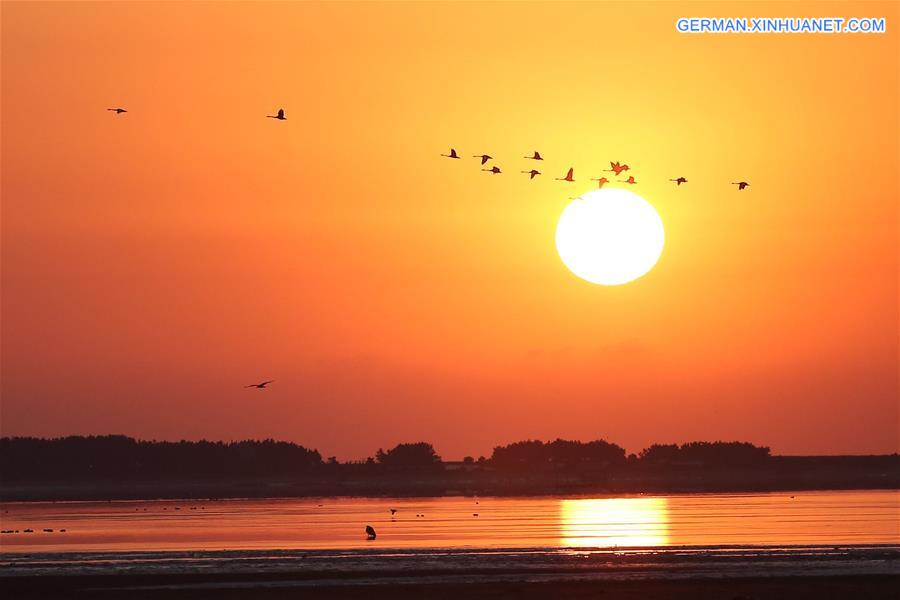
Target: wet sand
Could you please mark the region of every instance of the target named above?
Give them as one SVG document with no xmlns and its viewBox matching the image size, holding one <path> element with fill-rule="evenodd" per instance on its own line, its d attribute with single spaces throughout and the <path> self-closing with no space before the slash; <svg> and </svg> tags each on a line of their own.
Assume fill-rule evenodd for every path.
<svg viewBox="0 0 900 600">
<path fill-rule="evenodd" d="M 718 579 L 611 581 L 598 580 L 584 581 L 567 580 L 467 583 L 370 583 L 355 585 L 348 579 L 339 584 L 317 582 L 306 577 L 297 579 L 286 573 L 281 577 L 254 575 L 235 575 L 219 578 L 212 575 L 184 576 L 144 576 L 0 577 L 0 593 L 13 598 L 62 598 L 211 599 L 224 600 L 250 598 L 274 599 L 291 598 L 365 599 L 369 600 L 418 598 L 441 599 L 476 598 L 494 599 L 505 598 L 529 599 L 548 598 L 620 600 L 833 600 L 841 599 L 896 600 L 900 586 L 900 575 L 832 576 L 810 577 L 771 577 Z"/>
</svg>

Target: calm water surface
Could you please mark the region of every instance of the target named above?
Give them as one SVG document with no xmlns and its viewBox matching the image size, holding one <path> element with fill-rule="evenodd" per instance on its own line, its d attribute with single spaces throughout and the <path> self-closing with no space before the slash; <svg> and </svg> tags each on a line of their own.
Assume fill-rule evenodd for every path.
<svg viewBox="0 0 900 600">
<path fill-rule="evenodd" d="M 28 553 L 127 552 L 254 550 L 339 550 L 426 549 L 629 548 L 714 547 L 859 546 L 900 544 L 900 492 L 893 490 L 742 494 L 553 498 L 440 497 L 436 498 L 344 498 L 25 503 L 2 503 L 2 530 L 20 530 L 0 535 L 0 552 L 7 557 Z M 378 539 L 368 542 L 363 529 L 370 524 L 378 531 Z"/>
</svg>

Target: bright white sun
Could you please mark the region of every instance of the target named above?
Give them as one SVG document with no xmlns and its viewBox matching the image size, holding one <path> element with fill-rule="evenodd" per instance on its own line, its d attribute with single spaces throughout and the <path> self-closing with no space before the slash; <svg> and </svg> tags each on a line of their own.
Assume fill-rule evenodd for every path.
<svg viewBox="0 0 900 600">
<path fill-rule="evenodd" d="M 561 214 L 556 230 L 556 246 L 563 263 L 577 276 L 590 282 L 605 285 L 619 285 L 635 280 L 648 272 L 658 261 L 664 245 L 664 228 L 657 211 L 646 201 L 635 193 L 622 189 L 609 188 L 590 191 L 572 201 Z"/>
</svg>

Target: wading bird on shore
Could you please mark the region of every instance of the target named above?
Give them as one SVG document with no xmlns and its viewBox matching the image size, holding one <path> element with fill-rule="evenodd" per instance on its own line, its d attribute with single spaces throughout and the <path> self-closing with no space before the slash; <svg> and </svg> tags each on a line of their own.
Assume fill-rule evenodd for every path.
<svg viewBox="0 0 900 600">
<path fill-rule="evenodd" d="M 573 178 L 574 169 L 570 167 L 565 177 L 563 178 L 555 178 L 555 180 L 558 180 L 572 182 L 576 181 Z"/>
</svg>

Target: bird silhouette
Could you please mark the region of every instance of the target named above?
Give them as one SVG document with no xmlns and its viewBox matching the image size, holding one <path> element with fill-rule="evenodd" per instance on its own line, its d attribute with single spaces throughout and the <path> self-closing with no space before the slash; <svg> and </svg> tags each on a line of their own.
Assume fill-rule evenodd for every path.
<svg viewBox="0 0 900 600">
<path fill-rule="evenodd" d="M 637 183 L 633 176 L 629 176 L 627 180 L 617 180 L 620 182 L 627 183 L 632 185 Z"/>
<path fill-rule="evenodd" d="M 563 178 L 555 178 L 555 180 L 559 180 L 571 182 L 574 182 L 573 175 L 574 169 L 570 167 L 565 177 Z"/>
<path fill-rule="evenodd" d="M 629 170 L 631 168 L 626 164 L 621 164 L 617 161 L 615 162 L 610 162 L 611 169 L 605 171 L 614 172 L 618 176 L 621 172 Z"/>
<path fill-rule="evenodd" d="M 447 157 L 455 159 L 459 159 L 460 157 L 457 153 L 455 149 L 451 148 L 450 150 L 450 154 L 441 154 L 441 156 Z"/>
<path fill-rule="evenodd" d="M 484 165 L 487 161 L 493 159 L 491 158 L 494 158 L 489 155 L 485 154 L 481 155 L 476 155 L 472 156 L 481 159 L 481 164 Z"/>
<path fill-rule="evenodd" d="M 261 389 L 265 389 L 267 385 L 275 381 L 273 380 L 268 380 L 270 381 L 265 381 L 261 383 L 244 386 L 246 388 L 252 388 L 250 387 Z"/>
<path fill-rule="evenodd" d="M 533 155 L 531 156 L 525 156 L 524 158 L 528 159 L 537 160 L 543 160 L 543 158 L 542 157 L 538 151 L 534 151 Z"/>
<path fill-rule="evenodd" d="M 393 508 L 391 508 L 389 509 L 392 516 L 398 512 L 397 509 Z"/>
<path fill-rule="evenodd" d="M 126 109 L 116 107 L 118 108 L 109 108 L 106 110 L 115 112 L 117 115 L 122 113 L 126 113 L 127 111 Z"/>
<path fill-rule="evenodd" d="M 501 169 L 496 166 L 494 166 L 490 169 L 482 169 L 482 171 L 490 172 L 493 174 L 499 174 L 502 172 Z"/>
<path fill-rule="evenodd" d="M 597 181 L 598 183 L 598 189 L 601 189 L 605 183 L 607 183 L 610 181 L 605 177 L 599 177 L 601 178 L 593 179 L 589 179 L 592 181 Z"/>
<path fill-rule="evenodd" d="M 540 175 L 542 173 L 534 169 L 533 169 L 529 171 L 523 171 L 520 173 L 525 173 L 530 174 L 530 178 L 528 179 L 533 179 L 536 175 Z"/>
<path fill-rule="evenodd" d="M 286 118 L 284 114 L 284 109 L 279 109 L 276 115 L 266 115 L 267 118 L 271 118 L 281 120 L 286 120 Z"/>
<path fill-rule="evenodd" d="M 732 185 L 738 185 L 739 191 L 743 190 L 750 185 L 749 183 L 744 181 L 739 181 L 741 182 L 732 182 Z"/>
<path fill-rule="evenodd" d="M 683 177 L 679 177 L 676 179 L 670 179 L 670 181 L 677 182 L 675 183 L 679 186 L 682 184 L 687 182 L 687 179 Z"/>
<path fill-rule="evenodd" d="M 371 526 L 367 524 L 365 531 L 366 531 L 367 537 L 369 540 L 373 540 L 377 538 L 375 529 Z"/>
</svg>

